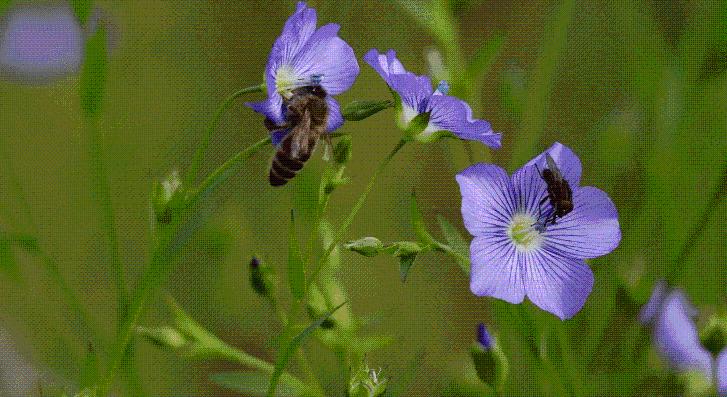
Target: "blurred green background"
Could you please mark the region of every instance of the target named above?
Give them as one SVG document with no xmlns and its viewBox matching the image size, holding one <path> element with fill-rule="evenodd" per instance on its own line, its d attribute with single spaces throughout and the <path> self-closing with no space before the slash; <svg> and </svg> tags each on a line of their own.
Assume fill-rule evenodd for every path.
<svg viewBox="0 0 727 397">
<path fill-rule="evenodd" d="M 639 362 L 624 362 L 618 347 L 641 335 L 634 316 L 656 280 L 663 277 L 684 288 L 705 317 L 727 309 L 725 169 L 727 162 L 727 3 L 720 1 L 450 1 L 448 10 L 456 23 L 446 35 L 437 37 L 437 28 L 421 23 L 413 9 L 430 9 L 426 2 L 334 1 L 309 1 L 319 12 L 319 24 L 335 21 L 360 58 L 369 48 L 396 49 L 406 68 L 420 74 L 429 73 L 426 54 L 439 47 L 447 65 L 453 52 L 441 43 L 455 43 L 466 63 L 488 39 L 505 38 L 481 84 L 458 92 L 473 103 L 476 117 L 487 119 L 503 136 L 503 149 L 493 152 L 476 142 L 469 145 L 474 162 L 489 159 L 511 171 L 557 141 L 572 147 L 583 161 L 583 183 L 606 190 L 618 206 L 624 239 L 616 252 L 591 262 L 596 275 L 594 290 L 583 311 L 567 323 L 590 394 L 623 395 L 643 390 L 645 378 L 663 373 L 664 365 L 652 353 Z M 295 3 L 282 1 L 97 1 L 121 37 L 110 56 L 101 122 L 120 250 L 131 286 L 148 263 L 152 183 L 174 170 L 184 171 L 218 104 L 234 90 L 260 83 L 269 50 Z M 89 136 L 83 127 L 78 94 L 79 77 L 74 75 L 40 86 L 0 80 L 0 230 L 34 234 L 44 250 L 53 256 L 105 338 L 114 336 L 116 299 L 109 270 L 99 264 L 104 251 L 98 211 L 90 193 Z M 508 391 L 513 394 L 559 393 L 539 385 L 547 381 L 523 351 L 522 338 L 548 341 L 554 317 L 533 310 L 539 334 L 523 334 L 505 304 L 471 295 L 468 280 L 451 258 L 431 253 L 418 259 L 405 285 L 400 282 L 398 264 L 390 257 L 365 258 L 344 251 L 340 279 L 348 289 L 354 314 L 379 316 L 366 332 L 394 335 L 394 345 L 369 354 L 367 361 L 397 379 L 418 352 L 425 352 L 408 395 L 439 395 L 475 382 L 468 358 L 476 323 L 485 321 L 499 334 L 512 366 Z M 280 328 L 269 308 L 249 287 L 247 261 L 256 253 L 284 274 L 289 209 L 325 164 L 316 154 L 303 173 L 284 189 L 272 189 L 266 181 L 271 149 L 258 154 L 218 194 L 209 223 L 191 242 L 192 249 L 163 289 L 195 318 L 228 343 L 272 362 L 275 356 L 268 344 Z M 74 384 L 86 349 L 62 296 L 36 257 L 14 248 L 15 266 L 8 259 L 0 276 L 0 326 L 24 358 L 51 383 Z M 459 192 L 453 176 L 470 163 L 465 145 L 449 140 L 425 145 L 409 144 L 385 172 L 346 237 L 375 236 L 386 242 L 413 239 L 408 210 L 409 193 L 415 189 L 427 223 L 436 235 L 436 214 L 442 214 L 462 230 Z M 136 337 L 137 370 L 146 394 L 157 396 L 232 396 L 208 381 L 209 373 L 238 368 L 230 363 L 191 363 Z M 334 192 L 327 217 L 338 225 L 362 190 L 374 167 L 400 138 L 390 110 L 360 122 L 348 122 L 341 131 L 352 134 L 354 153 L 346 172 L 354 182 Z M 267 134 L 261 118 L 239 103 L 225 117 L 213 139 L 203 170 L 208 171 Z M 388 99 L 389 92 L 380 78 L 364 61 L 355 87 L 338 98 L 342 104 L 357 99 Z M 332 378 L 336 357 L 313 341 L 306 350 L 325 383 L 340 385 L 344 380 Z M 140 323 L 148 327 L 171 323 L 160 293 L 152 299 Z M 669 395 L 668 387 L 648 380 L 649 393 Z"/>
</svg>

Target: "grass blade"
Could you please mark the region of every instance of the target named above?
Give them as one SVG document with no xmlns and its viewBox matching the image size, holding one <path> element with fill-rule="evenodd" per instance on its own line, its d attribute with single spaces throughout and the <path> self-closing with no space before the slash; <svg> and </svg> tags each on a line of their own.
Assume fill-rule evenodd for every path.
<svg viewBox="0 0 727 397">
<path fill-rule="evenodd" d="M 291 210 L 291 218 L 289 230 L 288 264 L 288 276 L 289 286 L 292 296 L 299 300 L 303 298 L 305 291 L 305 281 L 304 264 L 296 235 L 294 214 Z"/>
<path fill-rule="evenodd" d="M 310 334 L 316 329 L 335 312 L 348 302 L 343 302 L 320 317 L 292 339 L 288 345 L 281 351 L 276 360 L 274 371 L 271 377 L 267 395 L 269 397 L 274 397 L 278 382 L 290 359 L 297 349 Z"/>
</svg>

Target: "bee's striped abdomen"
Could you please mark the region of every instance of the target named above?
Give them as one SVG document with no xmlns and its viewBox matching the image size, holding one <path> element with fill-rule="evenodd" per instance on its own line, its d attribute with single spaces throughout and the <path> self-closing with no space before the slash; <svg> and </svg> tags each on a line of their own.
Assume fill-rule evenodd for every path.
<svg viewBox="0 0 727 397">
<path fill-rule="evenodd" d="M 297 174 L 298 171 L 303 168 L 304 163 L 308 158 L 295 159 L 290 157 L 287 152 L 281 149 L 276 152 L 271 165 L 269 175 L 269 181 L 272 186 L 280 186 L 284 185 Z"/>
</svg>

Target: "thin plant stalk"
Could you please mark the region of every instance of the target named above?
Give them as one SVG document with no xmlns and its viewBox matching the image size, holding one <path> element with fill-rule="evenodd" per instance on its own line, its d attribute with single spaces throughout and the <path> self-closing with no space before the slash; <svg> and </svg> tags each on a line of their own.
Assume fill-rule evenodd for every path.
<svg viewBox="0 0 727 397">
<path fill-rule="evenodd" d="M 307 285 L 306 289 L 307 291 L 314 280 L 315 280 L 334 249 L 345 237 L 345 233 L 351 225 L 356 214 L 362 207 L 368 195 L 371 191 L 378 177 L 383 171 L 394 156 L 403 148 L 408 140 L 401 139 L 386 157 L 382 161 L 378 166 L 372 175 L 367 185 L 336 234 L 334 241 L 328 246 L 321 257 L 318 261 L 316 267 L 307 281 Z"/>
<path fill-rule="evenodd" d="M 210 124 L 207 129 L 203 138 L 202 142 L 195 153 L 192 162 L 185 179 L 186 186 L 192 186 L 196 178 L 203 161 L 206 152 L 209 146 L 212 136 L 216 130 L 220 122 L 222 117 L 228 109 L 232 106 L 236 99 L 246 94 L 263 92 L 266 89 L 264 84 L 253 86 L 241 89 L 228 96 L 217 109 Z"/>
<path fill-rule="evenodd" d="M 195 219 L 195 212 L 196 204 L 211 194 L 215 189 L 232 176 L 241 165 L 254 154 L 270 142 L 270 137 L 266 137 L 232 157 L 206 178 L 197 189 L 194 189 L 188 199 L 186 209 L 181 217 L 182 221 L 178 221 L 169 226 L 169 231 L 162 234 L 152 256 L 149 267 L 145 271 L 139 285 L 134 291 L 127 317 L 111 351 L 110 360 L 110 365 L 98 389 L 98 396 L 106 396 L 112 384 L 142 312 L 149 297 L 161 286 L 173 269 L 173 260 L 176 253 L 192 235 L 199 224 L 199 219 Z"/>
<path fill-rule="evenodd" d="M 115 224 L 115 218 L 105 161 L 105 154 L 102 134 L 96 117 L 91 116 L 85 118 L 86 129 L 88 133 L 92 191 L 95 200 L 99 208 L 100 225 L 106 241 L 108 260 L 108 264 L 111 269 L 117 296 L 117 326 L 120 328 L 125 316 L 125 311 L 128 305 L 128 300 L 124 277 L 124 267 L 120 258 L 118 241 Z"/>
</svg>

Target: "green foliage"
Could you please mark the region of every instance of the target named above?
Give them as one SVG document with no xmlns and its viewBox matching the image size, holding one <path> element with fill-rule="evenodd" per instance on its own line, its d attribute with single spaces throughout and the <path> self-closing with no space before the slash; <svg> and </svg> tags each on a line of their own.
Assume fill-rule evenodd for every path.
<svg viewBox="0 0 727 397">
<path fill-rule="evenodd" d="M 99 377 L 99 362 L 98 355 L 93 345 L 89 344 L 81 369 L 79 384 L 83 388 L 89 388 L 97 384 Z"/>
<path fill-rule="evenodd" d="M 250 397 L 265 396 L 270 380 L 270 376 L 268 375 L 256 372 L 226 372 L 224 373 L 218 373 L 210 375 L 210 381 L 222 387 Z M 283 380 L 279 385 L 277 391 L 276 396 L 281 397 L 291 397 L 298 396 L 302 393 L 294 385 L 287 383 Z"/>
<path fill-rule="evenodd" d="M 469 250 L 469 244 L 461 234 L 448 220 L 439 214 L 437 218 L 441 231 L 444 236 L 447 243 L 456 254 L 455 259 L 464 273 L 469 275 L 470 271 Z"/>
<path fill-rule="evenodd" d="M 271 376 L 269 387 L 267 393 L 267 397 L 274 397 L 279 380 L 289 361 L 292 356 L 302 343 L 318 328 L 334 313 L 347 302 L 343 302 L 323 315 L 294 337 L 290 341 L 285 348 L 280 351 L 276 360 L 274 371 Z"/>
<path fill-rule="evenodd" d="M 81 73 L 80 83 L 80 95 L 81 107 L 85 115 L 89 117 L 96 116 L 100 111 L 102 107 L 103 97 L 106 81 L 107 67 L 107 40 L 105 28 L 100 24 L 96 31 L 87 39 L 85 48 L 84 61 Z"/>
<path fill-rule="evenodd" d="M 90 15 L 93 4 L 93 0 L 70 0 L 70 4 L 76 16 L 81 24 L 86 24 Z"/>
<path fill-rule="evenodd" d="M 291 217 L 289 229 L 288 259 L 287 263 L 288 273 L 288 279 L 289 289 L 293 297 L 299 300 L 303 298 L 305 291 L 305 266 L 296 234 L 294 215 L 291 210 Z"/>
<path fill-rule="evenodd" d="M 360 121 L 372 116 L 381 111 L 393 106 L 393 102 L 389 100 L 382 100 L 378 101 L 374 100 L 361 100 L 357 101 L 353 101 L 349 103 L 343 108 L 342 112 L 345 120 L 350 121 Z"/>
<path fill-rule="evenodd" d="M 0 0 L 0 17 L 3 17 L 6 11 L 12 4 L 14 0 Z"/>
<path fill-rule="evenodd" d="M 415 193 L 411 192 L 410 201 L 409 211 L 411 219 L 412 226 L 415 234 L 420 242 L 425 245 L 433 245 L 435 241 L 427 229 L 424 221 L 423 216 L 420 210 L 417 202 Z"/>
</svg>

